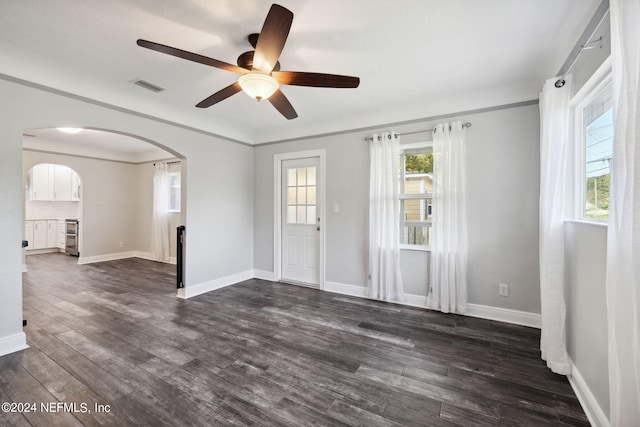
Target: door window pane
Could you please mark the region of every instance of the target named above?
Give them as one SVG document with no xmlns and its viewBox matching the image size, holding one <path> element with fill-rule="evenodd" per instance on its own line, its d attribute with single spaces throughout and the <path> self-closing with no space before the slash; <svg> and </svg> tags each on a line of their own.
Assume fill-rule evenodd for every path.
<svg viewBox="0 0 640 427">
<path fill-rule="evenodd" d="M 306 223 L 309 224 L 315 224 L 316 222 L 316 207 L 314 206 L 308 206 L 307 209 L 307 214 Z"/>
<path fill-rule="evenodd" d="M 298 186 L 302 186 L 306 185 L 306 169 L 308 168 L 298 168 L 297 171 L 297 184 Z"/>
<path fill-rule="evenodd" d="M 307 204 L 310 205 L 315 205 L 316 203 L 316 187 L 314 186 L 311 186 L 307 187 Z"/>
<path fill-rule="evenodd" d="M 316 220 L 316 167 L 311 167 L 307 168 L 293 168 L 287 170 L 288 183 L 287 192 L 287 222 L 291 224 L 315 224 Z"/>
<path fill-rule="evenodd" d="M 315 186 L 316 184 L 316 167 L 310 167 L 308 168 L 307 169 L 307 185 L 311 186 Z"/>
<path fill-rule="evenodd" d="M 296 186 L 296 169 L 289 169 L 288 172 L 288 186 Z"/>
<path fill-rule="evenodd" d="M 294 206 L 288 206 L 287 211 L 287 222 L 290 223 L 296 223 L 296 207 Z"/>
<path fill-rule="evenodd" d="M 295 205 L 296 203 L 296 188 L 294 187 L 289 187 L 288 190 L 288 200 L 287 204 L 290 205 Z"/>
<path fill-rule="evenodd" d="M 305 224 L 306 222 L 306 206 L 297 206 L 297 220 L 296 222 L 300 224 Z"/>
<path fill-rule="evenodd" d="M 297 203 L 300 205 L 306 204 L 306 187 L 297 187 Z"/>
</svg>

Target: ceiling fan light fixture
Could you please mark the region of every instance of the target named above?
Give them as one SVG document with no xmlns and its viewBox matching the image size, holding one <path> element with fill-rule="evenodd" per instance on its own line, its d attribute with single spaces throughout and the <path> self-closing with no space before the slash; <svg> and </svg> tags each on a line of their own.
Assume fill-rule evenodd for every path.
<svg viewBox="0 0 640 427">
<path fill-rule="evenodd" d="M 64 133 L 73 134 L 75 134 L 80 132 L 84 129 L 81 128 L 69 127 L 57 127 L 58 130 Z"/>
<path fill-rule="evenodd" d="M 243 75 L 239 78 L 238 83 L 244 92 L 249 96 L 258 100 L 267 99 L 277 91 L 279 87 L 278 81 L 270 75 L 255 71 L 253 71 Z"/>
</svg>

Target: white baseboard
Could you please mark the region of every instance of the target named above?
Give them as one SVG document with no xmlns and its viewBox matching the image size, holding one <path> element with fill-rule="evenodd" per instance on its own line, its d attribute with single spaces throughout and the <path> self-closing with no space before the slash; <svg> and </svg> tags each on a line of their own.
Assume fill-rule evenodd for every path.
<svg viewBox="0 0 640 427">
<path fill-rule="evenodd" d="M 362 298 L 371 299 L 368 295 L 366 287 L 345 284 L 334 282 L 325 282 L 324 290 L 330 292 Z M 405 293 L 403 296 L 403 301 L 394 301 L 394 303 L 421 308 L 427 308 L 427 297 L 423 296 Z"/>
<path fill-rule="evenodd" d="M 190 298 L 240 282 L 253 278 L 253 270 L 249 270 L 244 272 L 238 273 L 217 279 L 193 285 L 187 285 L 183 288 L 178 290 L 178 297 L 185 299 Z"/>
<path fill-rule="evenodd" d="M 130 251 L 128 252 L 123 252 L 107 254 L 95 256 L 87 257 L 79 257 L 78 264 L 82 265 L 87 264 L 116 260 L 135 257 L 137 252 L 133 251 Z"/>
<path fill-rule="evenodd" d="M 29 348 L 26 342 L 26 335 L 23 331 L 19 333 L 0 338 L 0 356 L 2 356 Z"/>
<path fill-rule="evenodd" d="M 567 376 L 568 380 L 576 395 L 591 425 L 595 427 L 610 427 L 610 422 L 586 382 L 573 362 L 570 360 L 572 371 L 571 375 Z"/>
<path fill-rule="evenodd" d="M 467 316 L 499 321 L 514 324 L 537 328 L 541 329 L 541 315 L 539 314 L 503 308 L 497 307 L 474 304 L 467 304 L 467 310 L 465 314 Z"/>
<path fill-rule="evenodd" d="M 404 293 L 403 297 L 403 301 L 399 304 L 421 308 L 428 308 L 428 297 L 419 295 L 409 294 Z"/>
<path fill-rule="evenodd" d="M 531 327 L 540 328 L 541 323 L 541 319 L 539 314 L 481 305 L 473 304 L 468 304 L 466 315 L 472 317 L 482 318 Z M 365 287 L 325 281 L 324 290 L 330 292 L 357 297 L 366 298 L 370 299 Z M 425 296 L 410 294 L 403 294 L 403 302 L 395 302 L 404 305 L 422 308 L 428 308 L 428 298 Z"/>
<path fill-rule="evenodd" d="M 273 272 L 264 271 L 260 270 L 255 270 L 254 268 L 253 273 L 253 278 L 261 279 L 262 280 L 273 281 L 275 280 L 275 276 Z"/>
<path fill-rule="evenodd" d="M 43 249 L 31 249 L 25 250 L 25 256 L 42 254 L 53 253 L 64 253 L 64 249 L 54 248 L 45 248 Z"/>
<path fill-rule="evenodd" d="M 135 257 L 148 260 L 155 261 L 159 262 L 151 256 L 151 254 L 147 252 L 137 251 L 130 251 L 126 252 L 121 252 L 88 257 L 80 257 L 77 263 L 81 265 L 101 262 L 110 261 Z M 171 257 L 167 263 L 172 264 L 176 264 L 176 257 Z"/>
<path fill-rule="evenodd" d="M 324 286 L 324 291 L 363 298 L 367 298 L 367 291 L 365 287 L 352 285 L 333 282 L 325 281 Z"/>
<path fill-rule="evenodd" d="M 152 256 L 150 252 L 135 251 L 135 257 L 148 260 L 159 262 L 164 262 L 170 264 L 174 264 L 174 266 L 177 262 L 177 261 L 176 257 L 170 257 L 168 261 L 159 261 Z"/>
</svg>

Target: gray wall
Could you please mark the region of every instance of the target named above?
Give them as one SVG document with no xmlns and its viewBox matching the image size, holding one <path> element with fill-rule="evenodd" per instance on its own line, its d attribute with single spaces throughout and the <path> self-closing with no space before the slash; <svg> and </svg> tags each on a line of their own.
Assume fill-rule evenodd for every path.
<svg viewBox="0 0 640 427">
<path fill-rule="evenodd" d="M 572 222 L 566 222 L 565 227 L 567 294 L 567 349 L 570 357 L 589 387 L 605 414 L 609 415 L 609 391 L 607 341 L 608 340 L 605 285 L 606 267 L 607 230 L 606 226 Z"/>
<path fill-rule="evenodd" d="M 469 215 L 469 302 L 535 313 L 540 312 L 538 262 L 539 127 L 538 105 L 534 104 L 468 115 L 459 118 L 474 124 L 467 132 Z M 255 149 L 254 158 L 255 179 L 254 264 L 256 269 L 273 272 L 273 154 L 323 148 L 327 150 L 327 159 L 326 281 L 363 287 L 367 282 L 368 174 L 368 146 L 363 140 L 372 130 L 260 146 Z M 429 252 L 405 251 L 400 255 L 406 294 L 427 296 Z M 426 121 L 409 125 L 394 126 L 393 130 L 403 133 L 432 128 L 436 122 Z M 402 137 L 401 144 L 431 140 L 431 134 L 425 133 Z M 510 294 L 508 298 L 498 296 L 498 283 L 510 284 Z M 332 213 L 332 205 L 340 204 L 340 213 Z"/>
</svg>

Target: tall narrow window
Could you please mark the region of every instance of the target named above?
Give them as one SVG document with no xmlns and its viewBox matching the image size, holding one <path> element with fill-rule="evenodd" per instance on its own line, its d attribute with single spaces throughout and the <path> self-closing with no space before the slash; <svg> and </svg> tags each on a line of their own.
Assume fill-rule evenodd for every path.
<svg viewBox="0 0 640 427">
<path fill-rule="evenodd" d="M 613 135 L 612 92 L 611 85 L 608 85 L 597 94 L 582 110 L 583 159 L 584 159 L 582 180 L 583 212 L 584 217 L 590 219 L 604 220 L 608 218 L 610 175 L 610 163 L 612 155 Z"/>
<path fill-rule="evenodd" d="M 433 167 L 432 147 L 421 143 L 422 147 L 402 148 L 400 159 L 400 210 L 401 244 L 408 248 L 428 248 L 431 243 L 431 226 Z"/>
<path fill-rule="evenodd" d="M 181 177 L 180 172 L 171 172 L 169 175 L 169 212 L 180 212 L 181 208 Z"/>
</svg>

